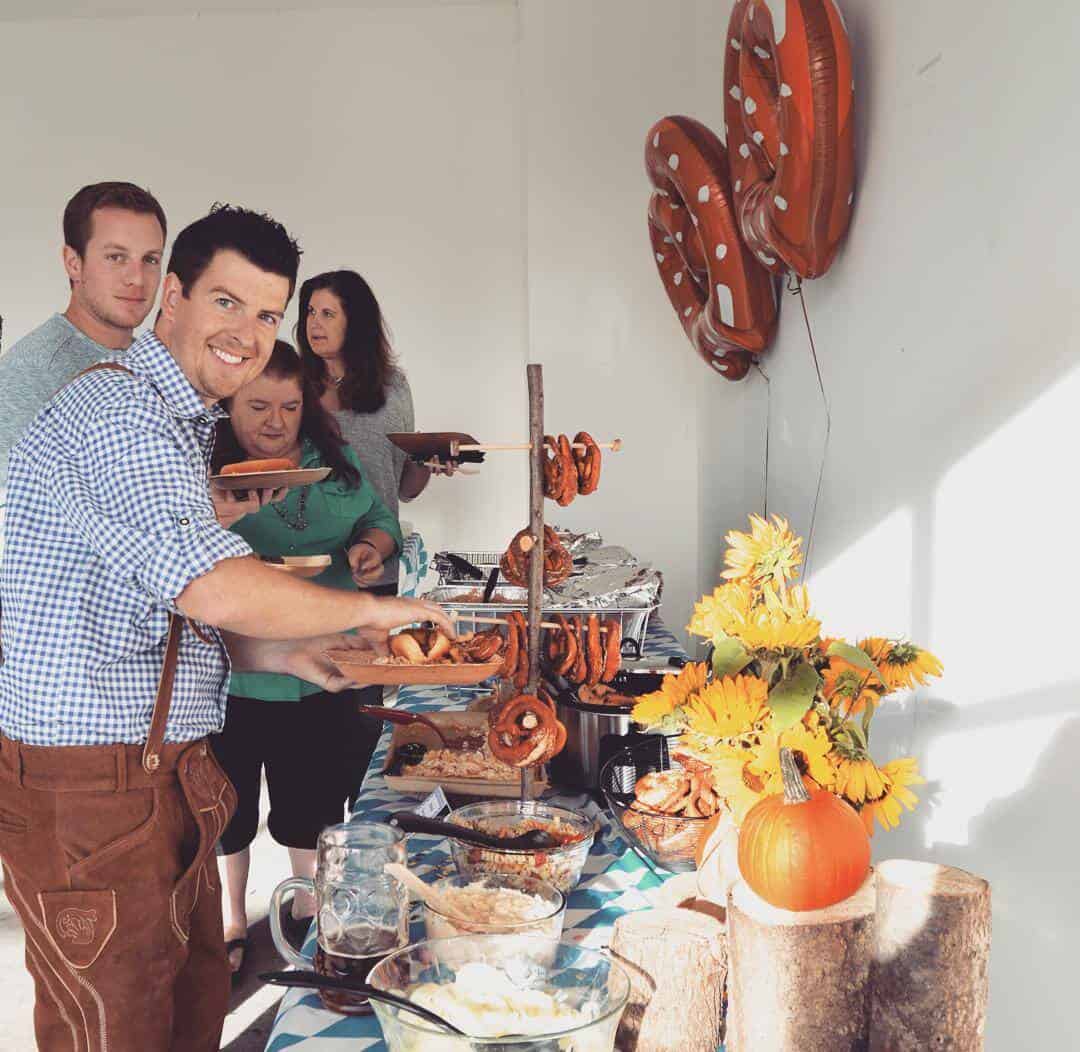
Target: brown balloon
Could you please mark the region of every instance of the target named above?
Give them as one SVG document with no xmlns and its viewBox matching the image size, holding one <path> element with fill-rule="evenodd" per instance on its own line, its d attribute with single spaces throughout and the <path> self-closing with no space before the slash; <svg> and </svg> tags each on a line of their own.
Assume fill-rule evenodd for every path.
<svg viewBox="0 0 1080 1052">
<path fill-rule="evenodd" d="M 740 233 L 760 261 L 776 274 L 788 268 L 802 278 L 819 277 L 828 270 L 849 227 L 854 186 L 854 92 L 850 46 L 842 16 L 834 0 L 736 0 L 729 22 L 724 75 L 726 141 Z"/>
<path fill-rule="evenodd" d="M 740 240 L 728 177 L 728 166 L 723 144 L 707 127 L 684 115 L 661 118 L 648 132 L 644 163 L 654 190 L 649 207 L 649 231 L 657 267 L 670 300 L 692 345 L 710 366 L 732 381 L 744 378 L 755 356 L 766 349 L 774 335 L 778 315 L 772 277 Z"/>
</svg>

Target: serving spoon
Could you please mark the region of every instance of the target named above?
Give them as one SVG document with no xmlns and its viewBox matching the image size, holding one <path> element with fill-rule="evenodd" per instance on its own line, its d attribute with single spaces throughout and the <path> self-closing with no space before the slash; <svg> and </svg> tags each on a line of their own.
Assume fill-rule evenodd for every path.
<svg viewBox="0 0 1080 1052">
<path fill-rule="evenodd" d="M 566 845 L 545 830 L 533 830 L 511 837 L 501 837 L 450 822 L 424 817 L 409 811 L 399 811 L 392 814 L 388 820 L 391 825 L 397 826 L 407 833 L 415 833 L 448 837 L 477 846 L 499 850 L 550 850 Z"/>
<path fill-rule="evenodd" d="M 358 993 L 370 999 L 393 1005 L 416 1015 L 456 1035 L 469 1036 L 465 1032 L 436 1013 L 405 998 L 374 987 L 353 976 L 339 977 L 325 976 L 308 970 L 261 972 L 258 977 L 261 981 L 274 985 L 321 989 L 347 990 Z"/>
</svg>

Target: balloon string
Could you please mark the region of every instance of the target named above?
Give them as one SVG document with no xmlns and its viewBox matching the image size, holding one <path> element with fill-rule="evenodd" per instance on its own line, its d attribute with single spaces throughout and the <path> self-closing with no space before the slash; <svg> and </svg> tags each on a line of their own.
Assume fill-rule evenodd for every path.
<svg viewBox="0 0 1080 1052">
<path fill-rule="evenodd" d="M 769 472 L 770 444 L 771 420 L 771 382 L 768 376 L 756 361 L 753 366 L 767 384 L 767 405 L 765 429 L 764 477 L 763 482 L 763 518 L 767 520 L 768 516 L 768 494 Z"/>
<path fill-rule="evenodd" d="M 795 275 L 789 275 L 788 290 L 799 298 L 825 413 L 825 433 L 822 446 L 821 462 L 812 510 L 811 521 L 808 537 L 806 558 L 802 578 L 808 580 L 820 497 L 824 477 L 831 430 L 831 412 L 828 398 L 825 390 L 819 361 L 803 293 L 801 279 Z"/>
</svg>

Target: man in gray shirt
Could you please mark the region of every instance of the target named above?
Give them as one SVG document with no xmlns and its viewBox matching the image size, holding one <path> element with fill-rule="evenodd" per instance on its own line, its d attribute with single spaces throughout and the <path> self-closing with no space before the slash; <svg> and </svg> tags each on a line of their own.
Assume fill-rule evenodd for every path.
<svg viewBox="0 0 1080 1052">
<path fill-rule="evenodd" d="M 158 201 L 147 191 L 127 182 L 104 182 L 83 187 L 66 205 L 63 220 L 64 245 L 62 255 L 70 286 L 70 298 L 66 311 L 51 318 L 17 342 L 7 353 L 0 357 L 0 510 L 7 481 L 8 452 L 53 395 L 80 371 L 127 348 L 152 307 L 158 291 L 166 231 L 166 217 Z"/>
</svg>

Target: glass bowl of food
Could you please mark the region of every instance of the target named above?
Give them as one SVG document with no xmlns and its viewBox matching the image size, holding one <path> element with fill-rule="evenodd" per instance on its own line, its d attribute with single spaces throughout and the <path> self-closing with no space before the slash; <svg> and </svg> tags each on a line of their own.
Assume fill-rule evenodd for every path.
<svg viewBox="0 0 1080 1052">
<path fill-rule="evenodd" d="M 448 821 L 467 826 L 495 836 L 512 837 L 537 829 L 547 832 L 560 841 L 559 846 L 544 850 L 483 848 L 465 844 L 451 838 L 451 852 L 456 868 L 461 875 L 472 877 L 494 874 L 534 877 L 551 884 L 564 893 L 569 893 L 579 880 L 595 836 L 597 822 L 591 816 L 565 808 L 533 800 L 494 800 L 470 804 L 455 810 L 448 816 Z"/>
<path fill-rule="evenodd" d="M 459 874 L 442 878 L 431 884 L 431 890 L 438 896 L 437 905 L 425 900 L 423 911 L 426 935 L 430 939 L 468 934 L 497 934 L 539 937 L 558 940 L 562 932 L 566 903 L 565 894 L 549 883 L 532 877 L 497 874 L 465 876 Z"/>
<path fill-rule="evenodd" d="M 677 741 L 661 735 L 648 735 L 647 740 L 614 753 L 601 770 L 600 787 L 615 822 L 624 839 L 653 866 L 671 872 L 688 872 L 696 869 L 696 852 L 710 818 L 723 806 L 720 798 L 712 789 L 711 775 L 707 767 L 680 753 Z"/>
<path fill-rule="evenodd" d="M 572 1049 L 576 1052 L 612 1052 L 616 1030 L 629 995 L 630 981 L 622 966 L 595 950 L 540 938 L 507 939 L 501 934 L 462 936 L 418 942 L 390 954 L 372 970 L 367 981 L 376 988 L 395 993 L 430 1009 L 470 1036 L 456 1036 L 394 1005 L 371 1001 L 390 1052 L 549 1052 Z"/>
</svg>

